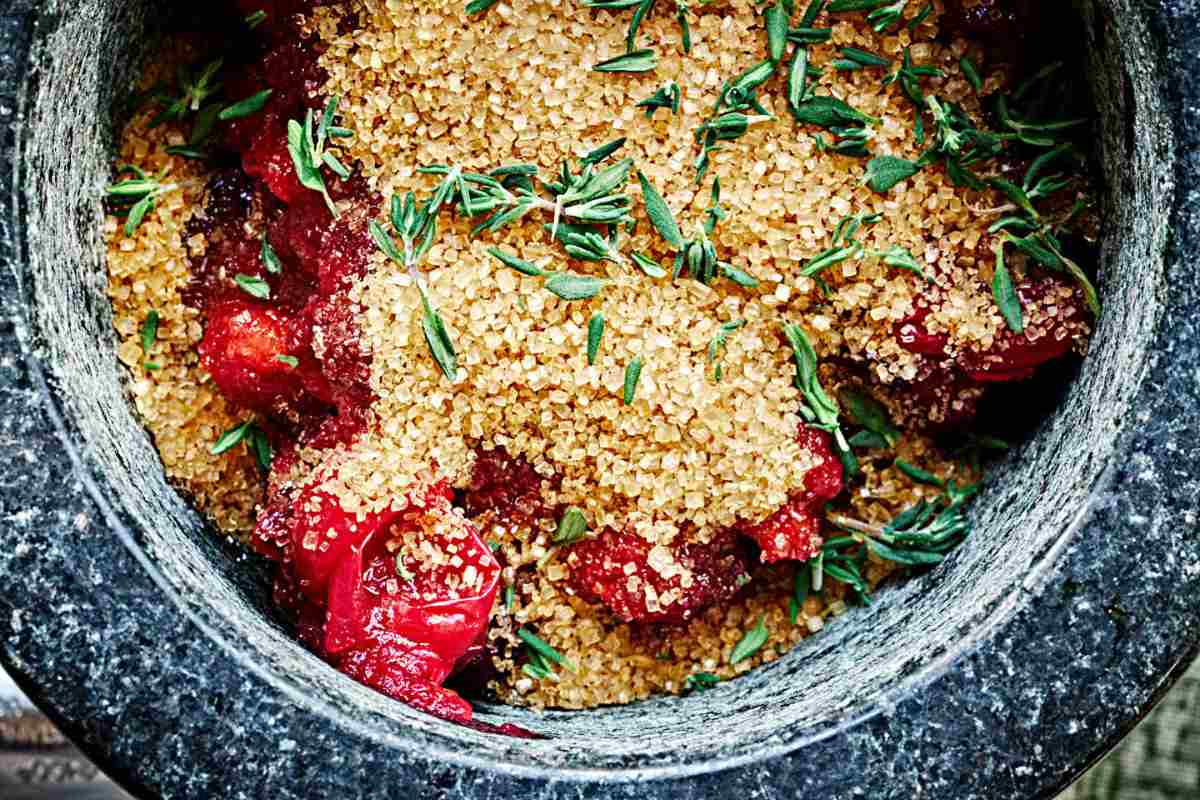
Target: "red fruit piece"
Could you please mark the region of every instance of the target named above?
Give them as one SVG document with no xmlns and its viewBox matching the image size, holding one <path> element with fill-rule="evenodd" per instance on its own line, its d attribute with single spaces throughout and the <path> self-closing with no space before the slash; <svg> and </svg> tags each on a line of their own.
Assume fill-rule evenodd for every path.
<svg viewBox="0 0 1200 800">
<path fill-rule="evenodd" d="M 1020 380 L 1032 376 L 1037 367 L 1067 354 L 1084 331 L 1089 315 L 1081 290 L 1072 286 L 1069 294 L 1061 289 L 1066 285 L 1053 276 L 1036 278 L 1029 276 L 1015 287 L 1022 304 L 1027 309 L 1036 304 L 1044 308 L 1051 303 L 1055 310 L 1055 318 L 1027 324 L 1025 332 L 1018 334 L 1005 327 L 996 337 L 994 344 L 987 351 L 967 351 L 959 358 L 959 366 L 970 379 L 982 383 Z"/>
<path fill-rule="evenodd" d="M 340 563 L 329 584 L 326 650 L 332 653 L 361 646 L 364 640 L 407 643 L 413 653 L 431 653 L 442 672 L 435 680 L 440 683 L 487 627 L 501 567 L 481 538 L 478 528 L 453 508 L 445 495 L 430 494 L 424 507 L 410 507 L 387 529 L 378 529 Z"/>
<path fill-rule="evenodd" d="M 230 298 L 214 303 L 208 310 L 208 319 L 199 351 L 203 365 L 225 397 L 246 408 L 267 411 L 302 399 L 306 385 L 322 391 L 323 379 L 311 354 L 295 352 L 289 347 L 288 330 L 293 323 L 287 314 L 248 299 Z M 279 360 L 278 356 L 297 359 L 298 366 Z"/>
<path fill-rule="evenodd" d="M 337 668 L 349 677 L 388 696 L 401 701 L 418 710 L 449 721 L 461 723 L 471 722 L 472 707 L 454 692 L 443 688 L 436 682 L 418 677 L 425 666 L 420 658 L 415 658 L 402 646 L 373 644 L 364 648 L 348 652 L 337 662 Z"/>
<path fill-rule="evenodd" d="M 609 530 L 601 538 L 584 541 L 572 547 L 568 559 L 571 570 L 570 582 L 577 594 L 587 600 L 604 604 L 622 621 L 680 622 L 688 619 L 705 607 L 733 596 L 749 579 L 746 563 L 731 531 L 725 531 L 708 543 L 663 547 L 651 557 L 652 544 L 632 530 L 618 531 Z M 652 558 L 657 564 L 660 552 L 666 562 L 663 571 L 672 573 L 667 577 L 650 565 Z"/>
<path fill-rule="evenodd" d="M 500 575 L 500 567 L 475 526 L 452 507 L 443 487 L 429 491 L 424 507 L 411 507 L 386 526 L 377 526 L 343 555 L 328 583 L 324 649 L 345 673 L 388 695 L 443 718 L 461 721 L 470 720 L 470 706 L 454 694 L 439 688 L 458 663 L 485 634 Z"/>
<path fill-rule="evenodd" d="M 263 181 L 274 196 L 286 204 L 291 204 L 310 191 L 299 182 L 293 161 L 287 147 L 287 127 L 280 121 L 265 128 L 242 157 L 243 170 L 249 175 Z"/>
<path fill-rule="evenodd" d="M 783 507 L 760 523 L 745 528 L 740 532 L 759 543 L 762 563 L 770 563 L 783 560 L 805 561 L 816 555 L 822 543 L 820 535 L 823 517 L 823 504 L 839 495 L 843 487 L 843 467 L 832 451 L 829 434 L 807 426 L 801 426 L 798 439 L 802 446 L 818 458 L 818 463 L 804 475 L 805 490 L 793 495 Z"/>
<path fill-rule="evenodd" d="M 364 220 L 356 224 L 341 222 L 327 227 L 320 242 L 314 271 L 318 274 L 321 291 L 326 294 L 332 294 L 345 289 L 355 280 L 366 274 L 369 255 L 377 248 L 370 235 Z M 352 200 L 361 200 L 356 183 L 338 183 L 330 190 L 336 199 L 344 196 Z M 334 189 L 349 189 L 345 196 Z"/>
<path fill-rule="evenodd" d="M 525 520 L 535 519 L 543 513 L 542 492 L 542 478 L 525 459 L 513 459 L 504 448 L 478 449 L 470 485 L 464 492 L 463 505 L 468 515 L 472 517 L 490 511 L 500 518 L 519 517 Z"/>
<path fill-rule="evenodd" d="M 932 309 L 923 301 L 918 301 L 912 314 L 895 325 L 894 334 L 902 346 L 911 352 L 937 357 L 945 357 L 947 347 L 949 343 L 949 337 L 945 334 L 932 334 L 925 329 L 924 321 Z"/>
<path fill-rule="evenodd" d="M 332 215 L 319 193 L 304 189 L 271 226 L 268 235 L 271 246 L 288 267 L 299 270 L 314 279 L 318 276 L 323 249 L 322 243 L 333 221 Z"/>
</svg>

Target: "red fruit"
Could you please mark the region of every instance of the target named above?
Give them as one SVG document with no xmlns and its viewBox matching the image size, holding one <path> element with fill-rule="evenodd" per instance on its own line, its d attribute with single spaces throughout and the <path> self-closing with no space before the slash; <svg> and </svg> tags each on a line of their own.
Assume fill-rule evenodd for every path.
<svg viewBox="0 0 1200 800">
<path fill-rule="evenodd" d="M 424 508 L 411 508 L 386 529 L 378 529 L 341 562 L 329 585 L 326 649 L 332 653 L 359 646 L 364 639 L 407 642 L 413 652 L 432 653 L 444 671 L 438 681 L 444 678 L 485 629 L 492 608 L 500 567 L 488 547 L 483 543 L 478 528 L 451 506 L 447 496 L 432 491 Z"/>
<path fill-rule="evenodd" d="M 448 721 L 466 723 L 472 719 L 472 707 L 454 692 L 443 688 L 436 682 L 419 676 L 426 666 L 419 657 L 415 657 L 403 647 L 384 644 L 373 644 L 361 649 L 348 652 L 337 662 L 337 668 L 349 677 L 395 699 L 402 701 L 416 709 Z"/>
<path fill-rule="evenodd" d="M 293 351 L 289 346 L 288 329 L 293 323 L 289 315 L 247 299 L 231 298 L 217 302 L 208 309 L 208 319 L 199 349 L 202 362 L 225 397 L 246 408 L 268 411 L 282 404 L 299 401 L 308 385 L 322 393 L 323 379 L 311 354 Z M 281 356 L 297 358 L 299 365 L 294 366 L 277 358 Z"/>
<path fill-rule="evenodd" d="M 320 193 L 304 189 L 270 227 L 268 236 L 271 246 L 288 267 L 299 270 L 314 279 L 318 276 L 323 249 L 322 243 L 334 219 Z"/>
<path fill-rule="evenodd" d="M 361 331 L 357 319 L 359 308 L 342 293 L 331 296 L 314 298 L 305 310 L 313 329 L 319 330 L 321 344 L 319 356 L 320 369 L 333 390 L 335 403 L 342 414 L 365 410 L 375 400 L 370 385 L 370 360 L 360 346 Z"/>
<path fill-rule="evenodd" d="M 463 505 L 468 515 L 472 517 L 490 511 L 500 518 L 519 517 L 525 520 L 530 520 L 540 516 L 544 509 L 542 501 L 542 478 L 525 459 L 514 459 L 502 448 L 478 449 L 470 485 L 464 492 Z"/>
<path fill-rule="evenodd" d="M 818 459 L 818 463 L 804 476 L 805 489 L 791 497 L 783 507 L 765 520 L 755 525 L 745 528 L 740 532 L 759 543 L 762 563 L 770 563 L 782 560 L 806 561 L 816 555 L 822 543 L 819 535 L 822 527 L 824 504 L 838 495 L 843 489 L 843 467 L 832 451 L 829 435 L 822 431 L 802 425 L 797 440 Z"/>
<path fill-rule="evenodd" d="M 982 383 L 1018 380 L 1032 376 L 1038 366 L 1068 354 L 1077 338 L 1084 333 L 1084 325 L 1090 316 L 1081 291 L 1076 286 L 1067 298 L 1062 298 L 1059 290 L 1064 284 L 1052 275 L 1038 278 L 1030 276 L 1016 286 L 1023 307 L 1028 308 L 1034 304 L 1045 305 L 1051 292 L 1055 291 L 1057 313 L 1054 320 L 1029 326 L 1019 335 L 1006 327 L 996 336 L 994 344 L 987 351 L 967 351 L 959 358 L 959 366 L 970 379 Z"/>
<path fill-rule="evenodd" d="M 287 127 L 280 121 L 264 129 L 243 156 L 242 161 L 244 171 L 249 175 L 262 180 L 275 197 L 287 204 L 291 204 L 310 191 L 299 182 L 293 161 L 287 147 Z"/>
<path fill-rule="evenodd" d="M 589 601 L 603 603 L 622 621 L 680 622 L 689 619 L 699 610 L 733 596 L 749 579 L 746 563 L 731 531 L 725 531 L 707 544 L 687 544 L 665 548 L 677 572 L 666 578 L 649 564 L 650 552 L 654 546 L 632 530 L 618 531 L 608 530 L 601 538 L 584 541 L 573 546 L 568 557 L 571 572 L 570 581 L 577 594 Z"/>
<path fill-rule="evenodd" d="M 321 291 L 326 294 L 332 294 L 348 287 L 350 283 L 366 274 L 369 254 L 376 249 L 364 222 L 354 225 L 344 222 L 339 222 L 327 228 L 320 242 L 315 271 L 319 276 Z M 361 198 L 353 191 L 356 184 L 340 184 L 353 190 L 346 196 L 356 200 Z"/>
<path fill-rule="evenodd" d="M 452 693 L 438 688 L 486 631 L 500 575 L 500 566 L 480 537 L 478 529 L 451 506 L 443 489 L 430 491 L 425 507 L 410 508 L 388 526 L 377 526 L 342 556 L 328 584 L 324 651 L 339 659 L 339 668 L 380 691 L 447 719 L 469 720 L 471 708 Z"/>
<path fill-rule="evenodd" d="M 912 314 L 908 317 L 896 324 L 894 331 L 896 337 L 902 346 L 911 352 L 937 357 L 945 357 L 947 347 L 949 343 L 949 337 L 945 334 L 932 334 L 927 331 L 924 325 L 924 321 L 932 309 L 922 301 L 918 301 Z"/>
</svg>

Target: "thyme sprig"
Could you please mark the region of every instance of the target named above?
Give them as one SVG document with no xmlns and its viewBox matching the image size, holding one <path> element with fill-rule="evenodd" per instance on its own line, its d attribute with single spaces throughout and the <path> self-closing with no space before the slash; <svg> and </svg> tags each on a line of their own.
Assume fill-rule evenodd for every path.
<svg viewBox="0 0 1200 800">
<path fill-rule="evenodd" d="M 830 515 L 829 521 L 851 535 L 834 537 L 825 542 L 819 555 L 810 562 L 813 589 L 820 590 L 823 577 L 828 576 L 849 585 L 861 603 L 870 603 L 870 586 L 864 575 L 869 553 L 885 561 L 913 567 L 926 567 L 941 563 L 969 534 L 970 524 L 964 508 L 978 490 L 978 484 L 960 487 L 953 481 L 943 481 L 908 464 L 910 470 L 905 473 L 943 489 L 943 494 L 933 500 L 924 499 L 898 514 L 886 525 L 866 523 L 841 515 Z M 897 461 L 898 468 L 905 462 Z"/>
<path fill-rule="evenodd" d="M 350 172 L 327 146 L 332 138 L 344 138 L 352 136 L 354 132 L 334 124 L 340 99 L 336 94 L 329 99 L 317 123 L 311 108 L 307 110 L 303 123 L 295 120 L 288 120 L 288 148 L 300 183 L 307 188 L 321 193 L 335 219 L 339 214 L 338 208 L 330 196 L 321 169 L 327 168 L 344 180 L 350 178 Z"/>
<path fill-rule="evenodd" d="M 263 469 L 269 470 L 273 461 L 274 451 L 266 435 L 254 420 L 248 420 L 230 428 L 211 446 L 210 451 L 213 455 L 220 455 L 230 450 L 237 445 L 244 442 L 249 450 L 256 458 L 258 462 Z"/>
<path fill-rule="evenodd" d="M 585 225 L 612 225 L 633 223 L 630 211 L 633 202 L 624 191 L 633 162 L 630 157 L 603 168 L 597 168 L 599 163 L 625 142 L 621 139 L 585 156 L 575 173 L 564 163 L 560 174 L 551 179 L 542 179 L 533 165 L 517 165 L 495 169 L 489 175 L 465 171 L 461 167 L 438 164 L 419 168 L 418 172 L 443 176 L 453 175 L 449 198 L 457 207 L 458 212 L 469 218 L 484 217 L 472 231 L 472 236 L 485 232 L 494 232 L 521 219 L 534 210 L 548 211 L 553 215 L 551 234 L 556 234 L 562 220 L 570 220 Z"/>
<path fill-rule="evenodd" d="M 422 304 L 422 331 L 431 354 L 445 376 L 453 382 L 458 373 L 457 355 L 448 328 L 431 300 L 426 278 L 418 265 L 432 246 L 437 230 L 436 215 L 446 201 L 458 176 L 453 171 L 438 187 L 428 201 L 419 204 L 411 191 L 405 196 L 393 195 L 390 210 L 390 221 L 393 232 L 399 237 L 400 247 L 378 221 L 372 219 L 368 224 L 368 229 L 378 248 L 394 262 L 403 267 L 418 288 Z"/>
<path fill-rule="evenodd" d="M 689 277 L 708 285 L 719 276 L 732 281 L 743 287 L 752 288 L 758 286 L 758 279 L 730 263 L 720 259 L 710 238 L 719 222 L 725 218 L 725 213 L 720 207 L 720 180 L 714 179 L 711 192 L 711 205 L 706 211 L 706 220 L 696 228 L 692 239 L 686 241 L 680 228 L 665 200 L 644 174 L 639 171 L 638 178 L 641 185 L 644 205 L 652 225 L 662 238 L 675 253 L 672 278 L 677 280 L 686 265 Z"/>
<path fill-rule="evenodd" d="M 223 65 L 223 59 L 217 59 L 199 67 L 190 69 L 183 65 L 177 68 L 175 92 L 171 93 L 162 89 L 155 91 L 152 96 L 155 101 L 164 108 L 148 122 L 148 128 L 154 128 L 168 121 L 182 121 L 188 114 L 201 111 L 207 100 L 217 94 L 223 86 L 216 78 Z"/>
<path fill-rule="evenodd" d="M 644 100 L 638 102 L 635 107 L 646 109 L 644 113 L 647 118 L 652 118 L 656 110 L 663 108 L 670 109 L 672 114 L 678 114 L 680 109 L 681 91 L 676 81 L 670 81 Z"/>
<path fill-rule="evenodd" d="M 154 208 L 159 197 L 180 187 L 178 183 L 165 183 L 169 168 L 165 168 L 156 176 L 151 176 L 135 165 L 126 164 L 117 167 L 117 176 L 130 175 L 107 186 L 105 192 L 115 215 L 125 217 L 123 231 L 126 236 L 132 236 L 150 211 Z"/>
<path fill-rule="evenodd" d="M 707 358 L 709 366 L 713 367 L 713 381 L 720 384 L 723 377 L 723 357 L 727 344 L 729 336 L 746 325 L 748 320 L 742 319 L 723 323 L 710 341 L 707 350 Z"/>
<path fill-rule="evenodd" d="M 792 349 L 796 368 L 795 386 L 800 390 L 804 402 L 800 407 L 801 416 L 811 425 L 832 434 L 839 456 L 850 453 L 850 447 L 840 426 L 840 409 L 838 403 L 826 392 L 821 384 L 818 371 L 818 360 L 814 349 L 800 326 L 790 323 L 782 323 L 782 329 L 785 337 Z"/>
<path fill-rule="evenodd" d="M 863 213 L 845 216 L 835 228 L 831 246 L 811 258 L 801 269 L 800 275 L 819 280 L 819 276 L 828 269 L 849 260 L 876 259 L 888 266 L 904 269 L 912 272 L 928 282 L 932 280 L 925 272 L 910 251 L 895 244 L 886 250 L 869 249 L 856 238 L 858 232 L 866 226 L 876 224 L 883 215 Z"/>
<path fill-rule="evenodd" d="M 902 22 L 902 15 L 910 0 L 833 0 L 829 3 L 828 10 L 832 13 L 840 13 L 868 11 L 867 19 L 876 33 L 884 33 L 892 26 Z"/>
</svg>

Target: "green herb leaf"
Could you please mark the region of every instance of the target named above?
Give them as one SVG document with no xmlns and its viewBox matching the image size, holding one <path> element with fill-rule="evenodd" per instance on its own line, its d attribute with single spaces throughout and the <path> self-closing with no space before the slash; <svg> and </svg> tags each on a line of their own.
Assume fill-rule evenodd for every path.
<svg viewBox="0 0 1200 800">
<path fill-rule="evenodd" d="M 626 53 L 593 65 L 592 70 L 598 72 L 612 72 L 637 73 L 651 71 L 657 67 L 657 56 L 654 50 L 648 49 L 640 49 Z"/>
<path fill-rule="evenodd" d="M 482 13 L 486 11 L 496 4 L 500 0 L 471 0 L 466 5 L 465 10 L 468 15 L 474 15 Z"/>
<path fill-rule="evenodd" d="M 945 487 L 946 483 L 935 475 L 906 461 L 897 458 L 894 463 L 896 468 L 915 482 L 935 486 L 941 488 Z"/>
<path fill-rule="evenodd" d="M 765 617 L 760 617 L 756 626 L 745 634 L 741 640 L 732 649 L 729 660 L 730 665 L 736 664 L 751 657 L 760 650 L 770 637 L 765 624 Z"/>
<path fill-rule="evenodd" d="M 588 326 L 587 349 L 587 358 L 589 366 L 595 364 L 605 327 L 605 319 L 602 313 L 597 313 L 590 320 Z"/>
<path fill-rule="evenodd" d="M 974 63 L 968 55 L 964 55 L 960 60 L 960 66 L 965 77 L 973 88 L 976 93 L 982 92 L 983 82 L 981 77 Z"/>
<path fill-rule="evenodd" d="M 793 583 L 793 590 L 792 599 L 798 610 L 802 610 L 807 600 L 811 590 L 812 578 L 812 571 L 805 565 L 799 565 L 796 570 Z M 797 619 L 794 615 L 792 619 L 792 625 L 796 624 Z"/>
<path fill-rule="evenodd" d="M 651 119 L 657 109 L 664 108 L 670 109 L 673 113 L 678 114 L 680 105 L 681 95 L 680 88 L 674 81 L 670 81 L 650 96 L 637 103 L 635 107 L 646 108 L 645 116 Z"/>
<path fill-rule="evenodd" d="M 569 507 L 560 520 L 552 541 L 557 545 L 567 545 L 572 544 L 583 539 L 589 529 L 588 522 L 582 511 L 575 507 Z"/>
<path fill-rule="evenodd" d="M 246 16 L 244 20 L 247 25 L 250 29 L 254 29 L 267 19 L 267 13 L 263 10 L 260 9 Z"/>
<path fill-rule="evenodd" d="M 652 224 L 663 238 L 673 249 L 678 250 L 683 247 L 684 241 L 678 226 L 668 206 L 663 198 L 642 172 L 638 170 L 637 176 L 642 189 L 643 199 L 647 214 Z"/>
<path fill-rule="evenodd" d="M 643 367 L 643 359 L 639 356 L 632 359 L 626 367 L 624 378 L 623 395 L 623 401 L 625 405 L 631 405 L 634 401 L 637 387 L 639 382 Z"/>
<path fill-rule="evenodd" d="M 577 673 L 578 669 L 572 661 L 558 653 L 555 649 L 527 629 L 522 627 L 517 631 L 517 635 L 522 639 L 532 652 L 537 654 L 551 662 L 559 665 L 571 672 Z"/>
<path fill-rule="evenodd" d="M 684 687 L 685 691 L 694 692 L 701 692 L 706 691 L 716 686 L 721 680 L 718 676 L 705 672 L 700 672 L 688 675 L 684 682 Z"/>
<path fill-rule="evenodd" d="M 807 421 L 833 434 L 836 447 L 842 457 L 850 450 L 839 424 L 840 409 L 834 400 L 826 393 L 819 380 L 817 356 L 811 344 L 800 327 L 790 323 L 783 323 L 783 332 L 793 350 L 793 354 L 797 369 L 795 384 L 804 398 L 805 403 L 801 408 L 801 414 Z"/>
<path fill-rule="evenodd" d="M 892 425 L 886 408 L 867 392 L 856 388 L 844 387 L 837 393 L 841 404 L 853 421 L 882 438 L 887 446 L 894 446 L 899 440 L 902 433 Z"/>
<path fill-rule="evenodd" d="M 282 354 L 275 355 L 275 360 L 292 368 L 297 368 L 300 362 L 298 358 L 290 355 Z"/>
<path fill-rule="evenodd" d="M 140 331 L 141 345 L 144 355 L 148 355 L 156 341 L 160 319 L 158 312 L 152 308 L 147 314 Z"/>
<path fill-rule="evenodd" d="M 768 40 L 768 56 L 772 63 L 778 63 L 783 57 L 786 48 L 789 20 L 789 14 L 782 0 L 777 0 L 774 5 L 769 6 L 764 13 L 764 17 Z"/>
<path fill-rule="evenodd" d="M 637 252 L 630 252 L 631 259 L 640 270 L 649 277 L 658 279 L 666 277 L 668 273 L 659 263 Z"/>
<path fill-rule="evenodd" d="M 254 425 L 253 421 L 246 421 L 227 430 L 210 448 L 210 453 L 214 455 L 219 455 L 224 453 L 231 449 L 245 439 Z"/>
<path fill-rule="evenodd" d="M 1009 329 L 1018 334 L 1024 333 L 1024 326 L 1021 302 L 1004 259 L 1004 245 L 1002 241 L 995 246 L 996 259 L 994 276 L 992 284 L 993 297 Z"/>
<path fill-rule="evenodd" d="M 273 93 L 274 89 L 265 89 L 245 99 L 219 110 L 218 119 L 225 121 L 243 118 L 261 111 Z"/>
<path fill-rule="evenodd" d="M 839 127 L 854 123 L 865 124 L 877 124 L 881 121 L 858 111 L 846 102 L 831 96 L 820 95 L 809 97 L 790 110 L 798 122 L 825 128 Z"/>
<path fill-rule="evenodd" d="M 581 165 L 585 166 L 598 164 L 619 150 L 628 140 L 624 137 L 617 139 L 600 146 L 586 154 L 581 160 Z"/>
<path fill-rule="evenodd" d="M 278 274 L 282 272 L 282 262 L 276 252 L 270 244 L 265 230 L 261 238 L 260 257 L 267 271 L 272 274 Z"/>
<path fill-rule="evenodd" d="M 564 300 L 573 301 L 593 298 L 603 289 L 605 282 L 593 276 L 570 273 L 559 273 L 551 276 L 544 285 L 547 290 Z"/>
<path fill-rule="evenodd" d="M 534 277 L 544 277 L 550 274 L 541 268 L 529 262 L 523 260 L 496 247 L 489 247 L 487 252 L 505 265 L 523 274 Z"/>
<path fill-rule="evenodd" d="M 422 289 L 421 296 L 424 312 L 422 323 L 422 328 L 429 350 L 445 376 L 452 381 L 456 379 L 458 369 L 455 349 L 446 327 L 440 315 L 433 307 Z"/>
<path fill-rule="evenodd" d="M 868 162 L 867 169 L 864 179 L 869 188 L 878 193 L 884 193 L 889 191 L 899 183 L 913 176 L 919 171 L 919 167 L 915 162 L 892 156 L 877 156 Z"/>
<path fill-rule="evenodd" d="M 247 433 L 247 443 L 262 469 L 269 471 L 273 461 L 274 451 L 265 433 L 256 425 L 252 425 Z"/>
<path fill-rule="evenodd" d="M 787 78 L 787 98 L 789 110 L 795 115 L 803 102 L 807 93 L 808 51 L 806 47 L 796 47 L 789 68 Z"/>
<path fill-rule="evenodd" d="M 261 299 L 269 299 L 271 295 L 269 283 L 260 278 L 239 273 L 234 278 L 235 283 L 244 291 L 254 297 Z"/>
<path fill-rule="evenodd" d="M 811 28 L 820 14 L 824 9 L 827 0 L 811 0 L 805 12 L 800 21 L 800 28 Z"/>
<path fill-rule="evenodd" d="M 318 191 L 325 191 L 324 181 L 311 157 L 305 134 L 305 128 L 298 122 L 294 120 L 288 120 L 288 149 L 300 183 L 307 188 Z M 311 112 L 309 112 L 308 125 L 311 126 Z"/>
<path fill-rule="evenodd" d="M 758 286 L 759 282 L 755 277 L 735 266 L 726 262 L 717 262 L 723 276 L 741 286 L 748 288 L 754 288 Z"/>
</svg>

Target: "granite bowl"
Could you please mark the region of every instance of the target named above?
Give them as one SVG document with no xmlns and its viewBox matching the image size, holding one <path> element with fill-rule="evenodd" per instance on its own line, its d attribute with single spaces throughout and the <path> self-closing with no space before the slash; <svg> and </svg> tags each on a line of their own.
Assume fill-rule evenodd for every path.
<svg viewBox="0 0 1200 800">
<path fill-rule="evenodd" d="M 1200 191 L 1200 84 L 1193 54 L 1200 51 L 1200 5 L 1194 0 L 1091 0 L 1079 9 L 1091 54 L 1091 74 L 1103 117 L 1100 140 L 1109 221 L 1100 282 L 1105 306 L 1090 356 L 1041 428 L 996 473 L 976 511 L 976 534 L 939 570 L 892 590 L 766 668 L 701 695 L 585 712 L 538 714 L 506 707 L 481 707 L 483 721 L 516 723 L 550 737 L 527 742 L 444 724 L 356 685 L 305 652 L 272 618 L 266 578 L 259 565 L 217 539 L 165 481 L 154 448 L 129 410 L 114 352 L 99 235 L 100 197 L 113 147 L 112 113 L 161 17 L 161 4 L 114 0 L 0 1 L 0 257 L 0 442 L 0 511 L 6 539 L 0 555 L 0 660 L 79 746 L 137 795 L 172 797 L 565 797 L 650 798 L 727 797 L 1048 798 L 1107 750 L 1169 687 L 1197 649 L 1200 596 L 1200 236 L 1194 201 Z"/>
</svg>

